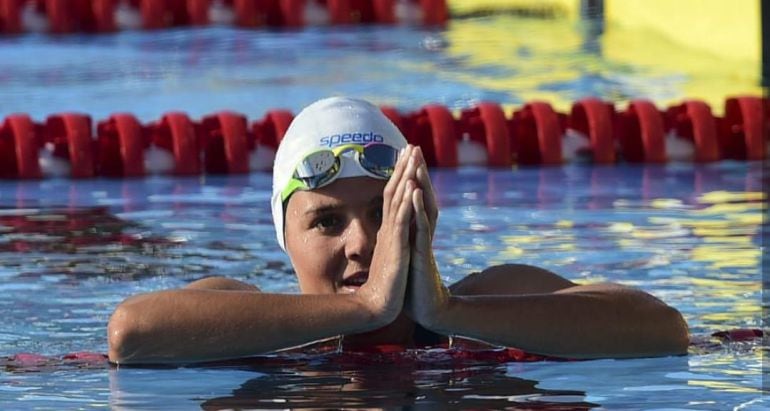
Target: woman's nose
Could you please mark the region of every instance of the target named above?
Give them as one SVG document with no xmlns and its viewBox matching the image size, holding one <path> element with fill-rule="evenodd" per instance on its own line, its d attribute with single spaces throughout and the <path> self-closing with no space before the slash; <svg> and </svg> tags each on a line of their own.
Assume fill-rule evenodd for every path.
<svg viewBox="0 0 770 411">
<path fill-rule="evenodd" d="M 377 231 L 379 227 L 375 227 L 360 219 L 353 219 L 348 226 L 344 236 L 346 257 L 350 260 L 359 261 L 366 264 L 370 262 L 376 242 Z"/>
</svg>

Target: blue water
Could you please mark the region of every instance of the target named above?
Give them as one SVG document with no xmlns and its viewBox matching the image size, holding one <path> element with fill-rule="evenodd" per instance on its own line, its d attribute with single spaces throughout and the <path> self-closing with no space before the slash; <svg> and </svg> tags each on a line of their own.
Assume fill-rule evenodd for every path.
<svg viewBox="0 0 770 411">
<path fill-rule="evenodd" d="M 436 238 L 436 255 L 447 283 L 490 264 L 512 261 L 542 265 L 578 282 L 612 281 L 641 287 L 681 310 L 696 336 L 706 338 L 711 331 L 760 326 L 759 235 L 761 164 L 726 162 L 703 166 L 681 165 L 656 166 L 532 168 L 512 172 L 470 168 L 432 172 L 442 210 Z M 0 255 L 2 279 L 0 309 L 6 316 L 0 328 L 2 355 L 27 352 L 56 356 L 75 351 L 106 352 L 104 327 L 114 304 L 135 293 L 181 286 L 197 278 L 217 274 L 251 282 L 270 292 L 297 292 L 287 257 L 276 246 L 269 213 L 270 177 L 264 173 L 234 177 L 180 178 L 157 177 L 138 180 L 0 182 Z M 185 408 L 223 400 L 284 407 L 288 403 L 261 401 L 309 401 L 320 408 L 336 400 L 353 407 L 455 401 L 489 407 L 538 401 L 548 404 L 598 404 L 608 409 L 638 405 L 642 408 L 725 409 L 758 401 L 762 384 L 760 344 L 746 343 L 711 348 L 693 347 L 690 357 L 568 363 L 439 365 L 419 364 L 412 370 L 389 362 L 342 366 L 323 356 L 299 362 L 235 367 L 156 370 L 85 368 L 55 365 L 38 372 L 3 372 L 0 401 L 14 407 L 91 406 Z M 340 380 L 350 385 L 353 379 L 364 386 L 338 397 Z M 28 222 L 10 228 L 9 215 Z M 474 376 L 451 381 L 450 375 L 466 372 Z M 405 392 L 421 393 L 423 400 L 403 396 Z"/>
<path fill-rule="evenodd" d="M 181 286 L 208 275 L 224 275 L 254 284 L 269 292 L 297 292 L 289 261 L 276 245 L 269 208 L 270 175 L 256 172 L 248 176 L 95 180 L 0 181 L 0 359 L 26 352 L 48 356 L 52 361 L 42 367 L 13 367 L 6 359 L 0 372 L 0 409 L 74 409 L 111 407 L 116 409 L 323 408 L 490 408 L 519 407 L 569 409 L 764 409 L 762 357 L 766 344 L 755 342 L 693 346 L 689 357 L 554 363 L 486 363 L 434 361 L 436 353 L 413 353 L 396 358 L 373 355 L 359 362 L 336 354 L 271 358 L 247 364 L 169 369 L 111 369 L 103 365 L 70 365 L 60 356 L 79 351 L 106 353 L 105 325 L 116 304 L 132 294 Z M 434 249 L 447 284 L 494 263 L 515 262 L 540 265 L 581 283 L 611 281 L 643 288 L 683 312 L 696 339 L 708 342 L 711 331 L 762 327 L 762 222 L 767 200 L 763 192 L 763 164 L 724 162 L 706 165 L 610 166 L 571 165 L 554 168 L 432 170 L 441 210 Z M 79 110 L 101 119 L 116 111 L 131 111 L 147 122 L 170 110 L 187 110 L 193 117 L 233 108 L 256 120 L 270 108 L 285 107 L 295 111 L 314 99 L 337 93 L 356 95 L 409 110 L 434 100 L 459 109 L 484 99 L 513 104 L 524 101 L 527 90 L 486 87 L 464 80 L 469 75 L 479 77 L 528 76 L 525 69 L 474 65 L 449 51 L 451 31 L 377 27 L 369 29 L 315 29 L 299 32 L 253 32 L 221 28 L 58 38 L 34 35 L 0 39 L 0 115 L 21 111 L 40 119 L 54 112 Z M 637 95 L 645 89 L 673 94 L 688 80 L 679 73 L 666 73 L 666 83 L 633 67 L 608 64 L 596 71 L 578 70 L 572 79 L 536 84 L 533 89 L 561 88 L 570 99 L 599 90 L 604 97 Z M 563 66 L 600 58 L 575 41 L 569 53 L 546 55 Z M 478 19 L 476 24 L 534 23 L 509 17 Z M 561 23 L 545 20 L 539 26 L 544 32 Z M 523 57 L 543 57 L 534 45 Z M 629 78 L 628 84 L 610 79 Z"/>
</svg>

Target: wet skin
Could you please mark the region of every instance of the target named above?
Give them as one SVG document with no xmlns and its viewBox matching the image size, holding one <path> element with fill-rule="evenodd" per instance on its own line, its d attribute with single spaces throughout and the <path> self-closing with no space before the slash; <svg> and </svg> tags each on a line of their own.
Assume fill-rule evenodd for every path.
<svg viewBox="0 0 770 411">
<path fill-rule="evenodd" d="M 443 284 L 433 255 L 432 240 L 438 214 L 435 198 L 420 149 L 410 146 L 405 149 L 389 182 L 364 177 L 341 179 L 317 190 L 296 192 L 287 203 L 285 233 L 287 250 L 297 275 L 302 295 L 261 293 L 255 286 L 220 277 L 199 280 L 180 290 L 167 290 L 131 297 L 119 305 L 108 324 L 110 361 L 121 363 L 195 362 L 249 356 L 343 335 L 348 346 L 372 344 L 412 345 L 415 323 L 439 335 L 459 335 L 504 346 L 520 348 L 531 353 L 570 358 L 616 358 L 686 354 L 688 341 L 687 325 L 677 311 L 656 298 L 640 290 L 616 284 L 578 285 L 546 270 L 530 266 L 511 264 L 492 267 L 467 277 L 448 289 Z"/>
</svg>

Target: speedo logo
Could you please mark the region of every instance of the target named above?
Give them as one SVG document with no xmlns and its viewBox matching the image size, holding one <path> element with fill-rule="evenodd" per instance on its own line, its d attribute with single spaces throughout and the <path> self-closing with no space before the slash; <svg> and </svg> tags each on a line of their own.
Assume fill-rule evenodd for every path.
<svg viewBox="0 0 770 411">
<path fill-rule="evenodd" d="M 371 131 L 369 132 L 359 132 L 351 133 L 335 134 L 323 137 L 319 140 L 322 146 L 332 147 L 343 144 L 352 143 L 356 143 L 363 144 L 375 142 L 383 142 L 385 138 L 381 135 Z"/>
</svg>

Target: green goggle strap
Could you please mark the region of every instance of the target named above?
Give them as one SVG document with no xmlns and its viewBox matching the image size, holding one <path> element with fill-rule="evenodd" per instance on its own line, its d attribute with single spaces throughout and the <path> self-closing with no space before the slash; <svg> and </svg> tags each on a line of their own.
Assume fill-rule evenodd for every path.
<svg viewBox="0 0 770 411">
<path fill-rule="evenodd" d="M 300 180 L 296 178 L 292 177 L 285 189 L 282 191 L 281 196 L 282 202 L 285 202 L 288 197 L 295 191 L 304 189 L 308 188 L 304 181 Z"/>
</svg>

